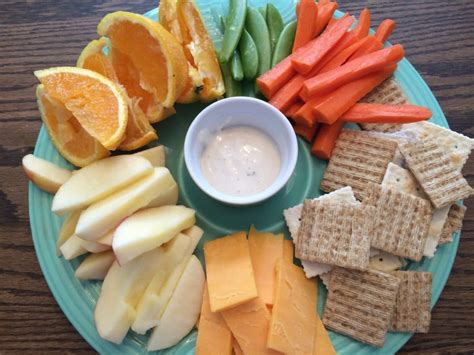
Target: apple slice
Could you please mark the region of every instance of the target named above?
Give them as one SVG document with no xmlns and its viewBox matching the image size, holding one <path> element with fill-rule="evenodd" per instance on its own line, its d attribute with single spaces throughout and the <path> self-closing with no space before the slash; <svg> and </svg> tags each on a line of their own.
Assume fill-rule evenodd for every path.
<svg viewBox="0 0 474 355">
<path fill-rule="evenodd" d="M 120 266 L 117 261 L 113 263 L 104 280 L 101 291 L 94 313 L 94 317 L 97 329 L 101 337 L 115 343 L 120 344 L 127 333 L 135 318 L 137 304 L 151 280 L 166 260 L 170 254 L 179 254 L 184 252 L 189 246 L 190 238 L 183 234 L 180 234 L 165 246 L 159 247 L 139 256 L 125 265 Z"/>
<path fill-rule="evenodd" d="M 61 186 L 71 177 L 72 173 L 71 171 L 62 168 L 46 160 L 36 157 L 32 154 L 28 154 L 22 158 L 22 165 L 25 172 L 28 177 L 36 186 L 45 191 L 51 193 L 56 193 Z"/>
<path fill-rule="evenodd" d="M 107 233 L 102 237 L 96 241 L 96 242 L 100 244 L 112 246 L 112 242 L 114 233 L 115 233 L 115 228 Z"/>
<path fill-rule="evenodd" d="M 197 320 L 200 312 L 205 281 L 205 277 L 203 268 L 197 257 L 192 255 L 187 263 L 183 273 L 178 282 L 169 302 L 157 327 L 153 329 L 148 344 L 148 350 L 153 351 L 167 348 L 175 345 L 187 335 L 191 331 Z"/>
<path fill-rule="evenodd" d="M 190 227 L 195 224 L 195 211 L 183 206 L 161 206 L 163 207 L 152 208 L 139 211 L 135 213 L 123 221 L 117 228 L 113 237 L 113 249 L 119 264 L 124 265 L 141 254 L 160 246 L 170 240 L 181 231 Z"/>
<path fill-rule="evenodd" d="M 183 232 L 189 237 L 191 241 L 189 246 L 185 252 L 181 251 L 170 257 L 167 267 L 162 267 L 156 274 L 148 286 L 140 300 L 137 307 L 137 313 L 136 318 L 131 329 L 140 334 L 145 334 L 148 329 L 157 326 L 162 315 L 165 307 L 167 305 L 179 278 L 184 268 L 184 264 L 181 270 L 177 265 L 184 260 L 186 260 L 191 256 L 203 234 L 203 230 L 196 226 L 194 226 Z M 170 243 L 176 239 L 175 237 Z"/>
<path fill-rule="evenodd" d="M 75 211 L 70 214 L 66 217 L 60 230 L 58 239 L 56 245 L 57 255 L 60 256 L 62 255 L 60 249 L 61 246 L 73 235 L 75 230 L 82 211 Z"/>
<path fill-rule="evenodd" d="M 165 191 L 164 191 L 147 205 L 146 208 L 159 207 L 169 205 L 176 205 L 178 201 L 178 193 L 179 195 L 177 183 L 175 184 Z"/>
<path fill-rule="evenodd" d="M 121 155 L 102 159 L 76 171 L 66 183 L 60 187 L 53 200 L 52 211 L 60 215 L 66 212 L 82 209 L 95 202 L 108 196 L 116 191 L 153 172 L 153 168 L 149 161 L 142 157 L 133 155 Z"/>
<path fill-rule="evenodd" d="M 116 260 L 112 250 L 99 253 L 90 255 L 86 257 L 75 271 L 75 275 L 78 279 L 85 280 L 103 280 L 112 264 Z"/>
<path fill-rule="evenodd" d="M 81 214 L 75 233 L 81 238 L 87 240 L 95 240 L 99 239 L 109 231 L 117 227 L 124 219 L 143 207 L 147 206 L 150 202 L 159 197 L 164 193 L 177 184 L 167 168 L 159 167 L 154 169 L 153 173 L 91 205 Z"/>
<path fill-rule="evenodd" d="M 143 151 L 135 153 L 134 155 L 140 156 L 146 159 L 155 167 L 165 167 L 166 159 L 165 149 L 164 146 L 160 145 L 152 148 L 147 149 Z"/>
<path fill-rule="evenodd" d="M 98 253 L 110 250 L 112 249 L 111 245 L 101 244 L 97 242 L 93 241 L 88 241 L 80 238 L 76 235 L 72 236 L 75 237 L 79 238 L 82 246 L 86 250 L 91 253 Z"/>
<path fill-rule="evenodd" d="M 66 260 L 71 260 L 79 256 L 87 253 L 88 252 L 84 247 L 82 243 L 83 241 L 74 234 L 68 238 L 61 246 L 60 249 L 61 253 Z"/>
</svg>

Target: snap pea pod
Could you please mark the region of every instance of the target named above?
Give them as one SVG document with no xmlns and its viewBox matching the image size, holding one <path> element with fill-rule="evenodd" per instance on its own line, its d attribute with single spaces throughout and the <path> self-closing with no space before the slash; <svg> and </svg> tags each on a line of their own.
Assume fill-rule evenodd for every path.
<svg viewBox="0 0 474 355">
<path fill-rule="evenodd" d="M 276 7 L 272 4 L 268 2 L 266 9 L 266 24 L 267 22 L 270 37 L 270 41 L 272 52 L 274 51 L 276 44 L 281 33 L 284 27 L 284 24 L 280 13 Z"/>
<path fill-rule="evenodd" d="M 225 86 L 226 91 L 225 93 L 226 97 L 239 96 L 241 96 L 242 92 L 242 85 L 240 81 L 236 81 L 232 76 L 232 75 L 229 63 L 225 62 L 221 62 L 220 64 Z"/>
<path fill-rule="evenodd" d="M 260 7 L 258 10 L 262 15 L 266 20 L 267 14 L 267 7 Z"/>
<path fill-rule="evenodd" d="M 222 47 L 220 55 L 221 61 L 228 62 L 237 46 L 244 26 L 246 15 L 247 0 L 230 0 L 230 9 L 229 13 L 227 17 L 223 41 L 222 42 Z"/>
<path fill-rule="evenodd" d="M 292 49 L 296 31 L 296 27 L 297 23 L 296 21 L 292 21 L 287 24 L 283 29 L 280 35 L 276 44 L 272 59 L 271 67 L 273 67 L 286 57 L 291 54 Z"/>
<path fill-rule="evenodd" d="M 244 77 L 243 69 L 242 67 L 241 56 L 239 55 L 239 51 L 236 49 L 233 54 L 230 65 L 231 73 L 234 80 L 238 81 L 242 81 Z"/>
<path fill-rule="evenodd" d="M 257 49 L 255 43 L 250 35 L 244 27 L 239 44 L 239 48 L 242 65 L 243 71 L 244 76 L 246 80 L 251 80 L 255 78 L 257 74 L 258 69 L 259 59 Z"/>
<path fill-rule="evenodd" d="M 242 92 L 243 96 L 256 97 L 256 92 L 255 87 L 256 89 L 255 82 L 253 81 L 243 81 L 242 84 Z"/>
<path fill-rule="evenodd" d="M 271 51 L 270 38 L 267 25 L 265 20 L 259 11 L 248 6 L 246 16 L 245 27 L 253 39 L 257 49 L 259 62 L 257 75 L 261 75 L 270 69 L 271 61 Z"/>
</svg>

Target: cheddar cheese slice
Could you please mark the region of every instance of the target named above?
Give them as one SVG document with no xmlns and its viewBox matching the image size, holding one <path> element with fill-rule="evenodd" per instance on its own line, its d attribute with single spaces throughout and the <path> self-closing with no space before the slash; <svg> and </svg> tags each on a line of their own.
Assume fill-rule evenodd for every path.
<svg viewBox="0 0 474 355">
<path fill-rule="evenodd" d="M 312 355 L 335 355 L 337 354 L 333 346 L 328 333 L 321 320 L 318 315 L 316 317 L 316 326 L 314 342 Z"/>
<path fill-rule="evenodd" d="M 270 320 L 270 313 L 265 304 L 259 297 L 240 305 L 223 311 L 221 313 L 225 321 L 244 354 L 256 355 L 275 354 L 279 353 L 267 348 L 267 338 Z"/>
<path fill-rule="evenodd" d="M 205 243 L 204 248 L 210 306 L 212 312 L 218 312 L 238 305 L 256 298 L 258 295 L 250 256 L 248 243 L 245 232 L 238 232 L 238 233 L 214 240 Z"/>
<path fill-rule="evenodd" d="M 317 295 L 315 282 L 306 278 L 303 269 L 280 259 L 277 264 L 277 268 L 275 290 L 275 295 L 267 343 L 268 347 L 286 354 L 311 354 L 313 350 L 317 318 L 316 307 Z"/>
<path fill-rule="evenodd" d="M 219 312 L 212 313 L 209 304 L 209 296 L 207 288 L 206 286 L 204 290 L 200 317 L 195 351 L 196 355 L 232 355 L 232 343 L 233 337 L 223 318 Z"/>
<path fill-rule="evenodd" d="M 285 239 L 283 242 L 283 260 L 290 262 L 288 263 L 293 263 L 294 255 L 294 245 L 292 241 L 290 240 Z"/>
<path fill-rule="evenodd" d="M 255 277 L 256 284 L 259 296 L 267 305 L 273 305 L 273 296 L 275 276 L 275 264 L 283 255 L 283 239 L 284 241 L 283 234 L 275 235 L 271 233 L 259 232 L 252 225 L 249 232 L 248 241 L 250 254 Z"/>
</svg>

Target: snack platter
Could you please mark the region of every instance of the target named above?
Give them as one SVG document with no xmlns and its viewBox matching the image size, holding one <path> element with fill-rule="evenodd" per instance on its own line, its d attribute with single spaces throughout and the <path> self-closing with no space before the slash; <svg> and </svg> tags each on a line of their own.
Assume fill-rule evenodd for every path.
<svg viewBox="0 0 474 355">
<path fill-rule="evenodd" d="M 204 256 L 204 243 L 223 236 L 236 235 L 238 231 L 248 230 L 253 224 L 259 232 L 284 233 L 286 239 L 296 239 L 287 225 L 283 211 L 300 204 L 306 199 L 312 199 L 322 195 L 320 185 L 326 170 L 328 163 L 311 155 L 311 146 L 298 136 L 298 156 L 294 172 L 284 187 L 276 194 L 260 204 L 241 206 L 226 205 L 216 201 L 197 186 L 186 165 L 183 149 L 187 131 L 192 122 L 209 104 L 201 103 L 176 105 L 177 115 L 155 125 L 160 139 L 148 146 L 164 145 L 166 153 L 166 167 L 174 178 L 179 189 L 179 204 L 196 211 L 195 222 L 204 232 L 194 252 L 207 272 L 208 255 Z M 40 264 L 49 286 L 62 310 L 80 334 L 100 353 L 145 353 L 150 333 L 143 335 L 130 331 L 120 344 L 105 340 L 98 334 L 94 320 L 94 308 L 101 292 L 101 281 L 80 281 L 74 273 L 84 259 L 83 255 L 67 260 L 56 255 L 56 237 L 60 232 L 64 219 L 52 212 L 53 196 L 30 184 L 29 189 L 29 207 L 32 235 Z M 410 259 L 420 258 L 420 262 L 408 261 L 401 269 L 426 273 L 407 274 L 401 273 L 398 280 L 403 280 L 409 289 L 416 281 L 424 287 L 431 282 L 430 288 L 422 289 L 425 296 L 431 292 L 431 299 L 424 299 L 433 309 L 449 276 L 459 243 L 460 233 L 455 227 L 452 241 L 437 247 L 434 258 L 422 257 L 418 254 Z M 410 103 L 429 108 L 432 113 L 430 122 L 443 127 L 449 126 L 439 105 L 426 84 L 408 60 L 403 58 L 393 76 Z M 365 341 L 377 346 L 369 345 L 333 331 L 338 329 L 338 323 L 331 323 L 329 312 L 325 321 L 333 348 L 338 354 L 365 353 L 395 353 L 413 336 L 410 332 L 388 332 L 381 344 L 379 336 Z M 229 12 L 228 1 L 206 0 L 197 0 L 196 4 L 216 48 L 220 48 L 222 39 L 221 18 Z M 70 170 L 75 168 L 58 153 L 43 124 L 33 155 Z M 195 350 L 195 345 L 199 330 L 194 329 L 175 345 L 159 352 L 167 354 L 192 354 Z M 372 275 L 367 272 L 355 277 L 357 271 L 349 272 L 344 268 L 336 268 L 332 273 L 331 279 L 343 289 L 356 277 L 367 281 Z M 276 6 L 285 24 L 295 20 L 295 3 L 270 1 Z M 318 276 L 317 307 L 321 320 L 328 295 L 326 288 Z M 396 277 L 388 275 L 382 283 L 394 298 L 400 285 Z M 114 249 L 119 261 L 127 265 L 129 255 L 121 256 L 119 248 Z M 249 1 L 247 5 L 257 8 L 266 5 L 268 1 Z M 331 312 L 342 306 L 336 302 L 341 298 L 332 298 L 330 305 Z M 144 15 L 155 22 L 159 11 L 155 9 Z M 313 238 L 311 232 L 303 233 L 300 229 L 298 236 L 306 240 Z M 212 308 L 217 307 L 212 298 L 218 291 L 209 287 Z M 232 315 L 223 313 L 227 324 L 232 328 Z M 341 143 L 351 131 L 342 131 L 338 139 Z M 283 278 L 286 269 L 280 265 L 276 274 Z M 344 16 L 341 8 L 333 14 L 336 19 Z M 305 254 L 298 239 L 297 255 Z M 330 187 L 330 192 L 346 188 L 344 184 L 338 187 Z M 429 328 L 429 324 L 419 325 L 424 333 Z M 369 187 L 372 195 L 377 188 L 383 184 Z M 355 268 L 366 268 L 358 260 Z M 388 318 L 393 305 L 387 304 Z M 352 123 L 345 128 L 360 129 Z M 299 259 L 295 258 L 295 264 L 302 265 Z M 358 199 L 357 188 L 352 187 Z M 404 190 L 401 198 L 407 198 Z M 354 214 L 354 207 L 348 207 Z M 249 233 L 250 243 L 252 228 Z"/>
</svg>

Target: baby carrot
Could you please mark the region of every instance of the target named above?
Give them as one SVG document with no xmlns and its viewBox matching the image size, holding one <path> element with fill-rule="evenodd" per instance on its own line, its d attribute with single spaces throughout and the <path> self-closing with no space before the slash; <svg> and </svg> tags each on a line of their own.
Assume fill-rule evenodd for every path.
<svg viewBox="0 0 474 355">
<path fill-rule="evenodd" d="M 318 5 L 312 0 L 300 0 L 300 14 L 298 18 L 297 24 L 297 28 L 295 38 L 293 45 L 293 52 L 304 45 L 312 39 L 315 25 L 317 23 L 318 11 Z"/>
<path fill-rule="evenodd" d="M 345 123 L 341 120 L 338 120 L 331 125 L 327 124 L 321 124 L 315 140 L 312 146 L 311 151 L 317 158 L 325 160 L 329 160 L 338 137 Z"/>
<path fill-rule="evenodd" d="M 295 124 L 294 129 L 295 133 L 302 137 L 304 139 L 308 142 L 311 143 L 315 135 L 319 125 L 320 124 L 316 123 L 311 127 L 307 127 L 302 125 Z"/>
<path fill-rule="evenodd" d="M 303 88 L 305 96 L 315 96 L 335 89 L 342 85 L 346 84 L 374 72 L 381 70 L 388 64 L 400 61 L 404 55 L 404 51 L 402 46 L 398 44 L 381 50 L 355 59 L 339 67 L 325 73 L 319 74 L 305 81 Z"/>
<path fill-rule="evenodd" d="M 357 103 L 342 115 L 341 119 L 347 122 L 360 123 L 383 123 L 398 124 L 418 122 L 431 118 L 432 112 L 427 108 L 409 104 L 403 105 L 371 104 L 372 103 Z"/>
<path fill-rule="evenodd" d="M 318 17 L 316 21 L 316 26 L 314 27 L 313 38 L 314 38 L 320 35 L 324 30 L 328 24 L 338 6 L 339 5 L 335 2 L 331 3 L 332 2 L 322 4 L 321 1 L 318 5 Z"/>
<path fill-rule="evenodd" d="M 384 69 L 366 76 L 360 79 L 351 82 L 342 86 L 328 94 L 324 101 L 314 106 L 313 109 L 317 120 L 324 123 L 332 124 L 348 110 L 361 99 L 391 75 L 396 69 L 396 64 L 390 64 Z"/>
<path fill-rule="evenodd" d="M 295 70 L 304 75 L 309 73 L 338 42 L 339 42 L 353 22 L 353 18 L 349 17 L 340 21 L 339 21 L 329 30 L 324 32 L 321 36 L 310 42 L 292 55 L 291 58 L 292 65 L 295 69 Z"/>
<path fill-rule="evenodd" d="M 394 30 L 396 26 L 396 22 L 395 21 L 390 19 L 386 19 L 379 25 L 376 31 L 375 36 L 379 41 L 383 43 L 387 41 L 391 34 Z"/>
</svg>

